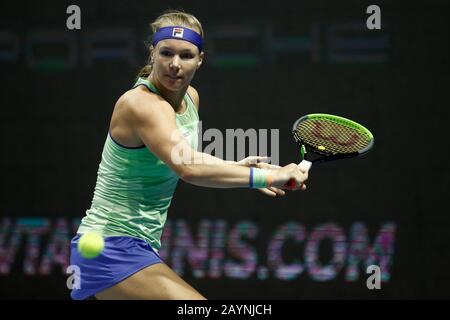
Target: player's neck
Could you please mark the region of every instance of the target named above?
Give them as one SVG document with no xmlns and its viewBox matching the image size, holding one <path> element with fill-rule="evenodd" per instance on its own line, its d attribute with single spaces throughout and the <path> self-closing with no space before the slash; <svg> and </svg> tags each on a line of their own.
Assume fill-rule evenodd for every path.
<svg viewBox="0 0 450 320">
<path fill-rule="evenodd" d="M 179 91 L 172 91 L 168 90 L 156 79 L 151 75 L 146 79 L 153 84 L 161 95 L 173 108 L 175 112 L 179 113 L 183 108 L 182 102 L 187 90 L 187 87 Z"/>
</svg>

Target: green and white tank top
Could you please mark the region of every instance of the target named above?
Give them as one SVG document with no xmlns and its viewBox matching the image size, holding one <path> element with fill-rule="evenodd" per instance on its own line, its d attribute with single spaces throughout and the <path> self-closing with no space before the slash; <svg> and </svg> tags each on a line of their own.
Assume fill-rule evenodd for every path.
<svg viewBox="0 0 450 320">
<path fill-rule="evenodd" d="M 167 214 L 179 177 L 162 161 L 158 158 L 145 146 L 133 148 L 125 147 L 114 141 L 109 132 L 104 146 L 98 171 L 96 185 L 91 207 L 85 214 L 77 233 L 84 233 L 88 231 L 96 231 L 105 236 L 133 236 L 147 241 L 154 249 L 159 250 L 161 246 L 161 235 L 167 218 Z M 189 142 L 193 148 L 197 149 L 198 137 L 198 127 L 199 117 L 195 106 L 190 96 L 186 93 L 184 100 L 187 107 L 183 114 L 176 114 L 176 123 L 178 128 Z M 133 87 L 144 85 L 152 92 L 159 94 L 156 88 L 149 81 L 140 78 Z"/>
</svg>

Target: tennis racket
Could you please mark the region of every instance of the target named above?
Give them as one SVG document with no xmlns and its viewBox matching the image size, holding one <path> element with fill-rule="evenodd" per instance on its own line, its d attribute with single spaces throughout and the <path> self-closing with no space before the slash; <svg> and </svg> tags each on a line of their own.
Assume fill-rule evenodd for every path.
<svg viewBox="0 0 450 320">
<path fill-rule="evenodd" d="M 294 139 L 300 147 L 300 152 L 302 160 L 308 162 L 307 165 L 317 164 L 340 159 L 358 157 L 366 154 L 374 146 L 374 138 L 372 134 L 368 129 L 354 121 L 339 116 L 327 114 L 309 114 L 300 118 L 294 123 L 292 131 Z M 291 179 L 286 183 L 285 187 L 291 189 L 295 189 L 296 185 L 295 179 Z"/>
</svg>

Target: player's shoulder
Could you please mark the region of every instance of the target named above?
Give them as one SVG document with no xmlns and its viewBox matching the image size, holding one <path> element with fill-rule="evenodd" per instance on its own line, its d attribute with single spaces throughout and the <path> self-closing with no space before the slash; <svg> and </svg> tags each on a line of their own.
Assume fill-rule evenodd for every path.
<svg viewBox="0 0 450 320">
<path fill-rule="evenodd" d="M 173 113 L 173 110 L 167 102 L 167 101 L 162 98 L 158 95 L 150 92 L 145 88 L 141 86 L 134 88 L 129 90 L 122 94 L 117 101 L 116 106 L 122 112 L 126 114 L 128 119 L 135 120 L 148 117 L 160 113 L 169 115 Z"/>
<path fill-rule="evenodd" d="M 189 86 L 187 91 L 189 95 L 192 99 L 194 103 L 195 107 L 196 105 L 197 111 L 199 108 L 199 96 L 198 92 L 193 86 Z"/>
<path fill-rule="evenodd" d="M 122 94 L 117 101 L 117 105 L 121 106 L 124 108 L 133 108 L 138 107 L 142 105 L 153 106 L 157 106 L 166 101 L 159 96 L 155 94 L 150 92 L 145 88 L 141 86 L 137 87 L 129 90 Z"/>
</svg>

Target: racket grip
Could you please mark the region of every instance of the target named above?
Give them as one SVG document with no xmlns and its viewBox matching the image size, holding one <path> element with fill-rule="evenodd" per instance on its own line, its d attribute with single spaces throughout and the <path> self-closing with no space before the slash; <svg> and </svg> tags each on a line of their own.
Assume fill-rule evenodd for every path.
<svg viewBox="0 0 450 320">
<path fill-rule="evenodd" d="M 283 186 L 287 189 L 295 189 L 296 185 L 296 181 L 295 179 L 291 179 Z"/>
<path fill-rule="evenodd" d="M 296 185 L 296 180 L 294 179 L 292 179 L 288 181 L 284 186 L 286 189 L 289 189 L 294 190 L 295 189 L 297 184 Z M 304 184 L 303 182 L 302 185 L 301 184 L 300 189 Z"/>
<path fill-rule="evenodd" d="M 291 179 L 283 186 L 288 189 L 292 189 L 292 190 L 296 188 L 297 184 L 295 179 Z M 306 170 L 309 170 L 312 164 L 312 162 L 305 160 L 304 160 L 298 165 L 301 166 Z M 303 185 L 303 182 L 302 184 L 300 187 L 304 186 Z"/>
</svg>

